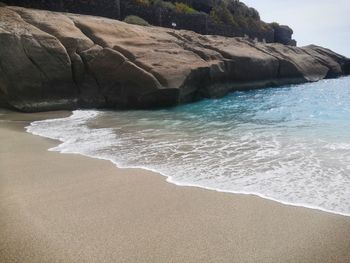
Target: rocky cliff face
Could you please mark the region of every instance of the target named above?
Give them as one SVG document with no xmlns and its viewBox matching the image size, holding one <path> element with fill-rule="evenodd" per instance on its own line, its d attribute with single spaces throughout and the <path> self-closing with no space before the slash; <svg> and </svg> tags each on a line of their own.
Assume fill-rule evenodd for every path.
<svg viewBox="0 0 350 263">
<path fill-rule="evenodd" d="M 245 39 L 198 35 L 192 32 L 153 27 L 144 27 L 126 24 L 120 21 L 97 17 L 59 13 L 14 7 L 0 7 L 0 105 L 23 111 L 39 111 L 61 109 L 90 108 L 148 108 L 160 106 L 169 106 L 205 98 L 224 96 L 230 91 L 318 80 L 350 73 L 350 60 L 329 50 L 316 46 L 300 48 L 275 44 L 256 43 Z"/>
</svg>

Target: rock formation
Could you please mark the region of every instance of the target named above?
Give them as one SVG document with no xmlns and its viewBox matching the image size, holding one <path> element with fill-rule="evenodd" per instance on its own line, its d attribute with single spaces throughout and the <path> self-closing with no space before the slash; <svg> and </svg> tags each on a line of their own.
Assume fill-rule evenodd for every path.
<svg viewBox="0 0 350 263">
<path fill-rule="evenodd" d="M 283 25 L 277 25 L 272 27 L 274 27 L 274 38 L 277 43 L 280 43 L 286 45 L 296 46 L 296 41 L 292 39 L 293 31 L 290 27 Z"/>
<path fill-rule="evenodd" d="M 219 97 L 235 90 L 249 89 L 319 80 L 325 78 L 335 77 L 350 73 L 350 60 L 327 49 L 315 46 L 300 48 L 278 44 L 264 44 L 241 38 L 229 38 L 217 36 L 203 36 L 190 31 L 174 30 L 164 28 L 136 26 L 105 18 L 37 10 L 17 7 L 0 7 L 0 105 L 27 112 L 63 109 L 90 108 L 148 108 L 160 106 L 169 106 L 197 100 L 202 98 Z"/>
</svg>

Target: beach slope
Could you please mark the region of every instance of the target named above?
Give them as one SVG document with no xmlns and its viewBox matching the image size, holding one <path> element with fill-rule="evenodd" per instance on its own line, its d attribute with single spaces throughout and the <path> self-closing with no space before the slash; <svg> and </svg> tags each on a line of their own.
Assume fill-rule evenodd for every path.
<svg viewBox="0 0 350 263">
<path fill-rule="evenodd" d="M 0 128 L 0 261 L 4 263 L 13 262 L 215 262 L 350 262 L 350 217 L 346 217 L 314 210 L 284 205 L 257 197 L 222 193 L 189 187 L 180 187 L 165 182 L 165 178 L 157 174 L 137 169 L 118 169 L 110 162 L 81 156 L 47 151 L 47 149 L 57 145 L 57 142 L 26 133 L 23 128 L 31 121 L 59 116 L 65 116 L 70 113 L 48 113 L 23 115 L 9 112 L 1 115 Z"/>
</svg>

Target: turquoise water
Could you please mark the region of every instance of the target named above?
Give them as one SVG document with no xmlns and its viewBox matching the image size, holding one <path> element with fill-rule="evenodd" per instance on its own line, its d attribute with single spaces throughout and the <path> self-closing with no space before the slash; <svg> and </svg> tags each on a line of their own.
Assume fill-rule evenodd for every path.
<svg viewBox="0 0 350 263">
<path fill-rule="evenodd" d="M 159 172 L 168 177 L 168 181 L 179 185 L 196 186 L 221 191 L 236 193 L 253 194 L 284 203 L 308 207 L 350 216 L 350 77 L 300 85 L 243 92 L 236 92 L 222 99 L 208 100 L 173 108 L 150 111 L 75 111 L 71 117 L 62 119 L 34 122 L 27 128 L 29 132 L 43 136 L 61 140 L 63 143 L 51 150 L 70 153 L 79 153 L 93 157 L 111 160 L 121 167 L 141 167 Z"/>
</svg>

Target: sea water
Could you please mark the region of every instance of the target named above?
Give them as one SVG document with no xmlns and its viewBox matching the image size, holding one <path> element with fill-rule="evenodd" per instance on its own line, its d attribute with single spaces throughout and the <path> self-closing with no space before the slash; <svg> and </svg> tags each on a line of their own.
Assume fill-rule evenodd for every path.
<svg viewBox="0 0 350 263">
<path fill-rule="evenodd" d="M 232 93 L 224 98 L 207 100 L 167 109 L 127 111 L 78 110 L 73 112 L 72 117 L 34 122 L 26 129 L 31 133 L 58 140 L 63 143 L 50 150 L 66 153 L 78 153 L 92 157 L 110 160 L 120 167 L 138 167 L 156 171 L 166 176 L 169 182 L 185 186 L 193 186 L 233 193 L 252 194 L 284 203 L 312 208 L 350 216 L 350 77 L 298 85 Z"/>
</svg>

